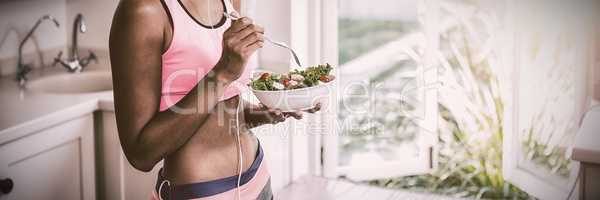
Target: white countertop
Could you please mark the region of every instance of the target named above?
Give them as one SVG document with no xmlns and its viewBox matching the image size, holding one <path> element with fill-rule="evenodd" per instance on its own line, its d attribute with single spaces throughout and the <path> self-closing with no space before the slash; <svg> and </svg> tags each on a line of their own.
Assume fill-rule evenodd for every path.
<svg viewBox="0 0 600 200">
<path fill-rule="evenodd" d="M 88 94 L 58 94 L 34 92 L 20 89 L 13 76 L 0 77 L 0 109 L 2 113 L 0 116 L 0 145 L 52 126 L 98 110 L 114 110 L 113 97 L 112 91 L 103 92 Z M 41 69 L 37 69 L 28 74 L 29 81 L 35 80 L 39 78 L 63 73 L 64 74 L 68 73 L 64 68 L 58 67 L 48 67 Z M 97 65 L 91 65 L 81 73 L 93 71 L 108 71 L 109 67 Z"/>
<path fill-rule="evenodd" d="M 575 143 L 573 149 L 573 159 L 578 161 L 591 163 L 600 164 L 600 105 L 599 105 L 592 108 L 585 116 L 580 129 L 576 136 Z"/>
</svg>

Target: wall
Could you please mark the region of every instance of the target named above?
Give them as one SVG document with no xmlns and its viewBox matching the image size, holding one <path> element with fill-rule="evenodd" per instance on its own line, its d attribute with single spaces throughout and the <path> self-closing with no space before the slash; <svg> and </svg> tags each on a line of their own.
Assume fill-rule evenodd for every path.
<svg viewBox="0 0 600 200">
<path fill-rule="evenodd" d="M 289 13 L 291 12 L 291 0 L 261 0 L 256 2 L 256 11 L 250 13 L 256 13 L 254 19 L 256 23 L 264 27 L 265 31 L 265 35 L 276 41 L 280 41 L 290 45 L 291 39 L 291 17 Z M 269 44 L 265 44 L 265 47 L 260 51 L 259 58 L 260 67 L 270 70 L 281 72 L 283 72 L 289 69 L 291 58 L 287 50 Z M 301 55 L 299 59 L 303 59 Z"/>
<path fill-rule="evenodd" d="M 107 56 L 109 32 L 113 14 L 119 0 L 23 0 L 21 1 L 4 1 L 0 2 L 0 43 L 0 75 L 7 75 L 12 74 L 16 71 L 18 48 L 20 42 L 35 23 L 38 18 L 46 14 L 54 16 L 60 22 L 60 27 L 56 28 L 49 20 L 42 23 L 33 35 L 32 40 L 28 41 L 24 47 L 24 63 L 31 64 L 35 68 L 52 64 L 53 60 L 60 50 L 67 51 L 66 46 L 71 44 L 71 37 L 74 17 L 78 13 L 83 13 L 87 27 L 87 32 L 83 34 L 79 34 L 79 44 L 82 49 L 90 48 L 94 50 L 98 56 L 102 58 Z M 64 56 L 68 55 L 66 51 Z"/>
<path fill-rule="evenodd" d="M 43 1 L 29 0 L 23 0 L 21 1 L 0 1 L 0 75 L 12 74 L 16 71 L 18 47 L 20 41 L 27 33 L 42 15 L 49 14 L 55 17 L 61 24 L 60 28 L 56 28 L 51 21 L 47 21 L 40 25 L 30 40 L 24 47 L 24 54 L 28 55 L 23 63 L 32 63 L 36 68 L 43 64 L 39 61 L 43 59 L 45 64 L 49 64 L 54 55 L 47 55 L 43 52 L 53 49 L 59 49 L 63 48 L 66 41 L 66 31 L 65 27 L 69 27 L 66 22 L 66 0 L 47 0 Z"/>
<path fill-rule="evenodd" d="M 119 0 L 67 0 L 67 18 L 69 23 L 68 25 L 69 29 L 66 31 L 68 36 L 67 44 L 71 45 L 72 26 L 75 17 L 78 13 L 82 13 L 84 16 L 86 24 L 89 28 L 85 34 L 79 34 L 79 45 L 84 48 L 101 49 L 107 50 L 108 46 L 109 32 L 112 21 L 113 15 L 119 1 Z"/>
</svg>

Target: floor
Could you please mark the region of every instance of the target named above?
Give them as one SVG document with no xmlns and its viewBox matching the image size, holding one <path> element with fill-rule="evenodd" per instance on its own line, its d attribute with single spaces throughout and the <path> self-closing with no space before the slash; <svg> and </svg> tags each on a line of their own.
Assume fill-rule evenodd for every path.
<svg viewBox="0 0 600 200">
<path fill-rule="evenodd" d="M 360 185 L 344 181 L 322 178 L 323 177 L 305 176 L 279 191 L 275 195 L 275 199 L 296 200 L 305 200 L 309 199 L 313 200 L 362 200 L 366 199 L 373 200 L 397 200 L 401 199 L 420 200 L 459 200 L 459 198 L 455 198 L 423 193 L 418 193 L 401 190 L 395 190 L 380 188 L 364 185 Z"/>
</svg>

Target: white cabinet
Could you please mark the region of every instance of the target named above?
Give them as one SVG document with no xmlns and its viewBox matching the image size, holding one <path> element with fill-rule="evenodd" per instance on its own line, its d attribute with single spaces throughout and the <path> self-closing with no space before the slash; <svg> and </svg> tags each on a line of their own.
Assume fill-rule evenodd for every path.
<svg viewBox="0 0 600 200">
<path fill-rule="evenodd" d="M 0 194 L 0 200 L 10 199 L 27 200 L 32 199 L 91 200 L 95 199 L 95 188 L 93 118 L 90 114 L 48 128 L 16 140 L 0 145 L 0 179 L 6 180 L 10 179 L 13 183 L 13 189 L 7 194 Z"/>
<path fill-rule="evenodd" d="M 595 106 L 588 111 L 583 120 L 581 127 L 578 131 L 572 153 L 573 160 L 580 162 L 581 166 L 579 173 L 579 199 L 587 200 L 596 199 L 600 199 L 600 179 L 600 147 L 597 142 L 600 141 L 600 124 L 596 122 L 600 121 L 600 106 Z"/>
<path fill-rule="evenodd" d="M 97 152 L 98 186 L 98 199 L 123 200 L 145 200 L 150 199 L 156 180 L 158 170 L 162 167 L 162 163 L 157 164 L 152 172 L 147 173 L 134 169 L 127 160 L 121 148 L 116 124 L 116 120 L 114 112 L 106 111 L 96 113 L 95 119 L 96 127 Z"/>
</svg>

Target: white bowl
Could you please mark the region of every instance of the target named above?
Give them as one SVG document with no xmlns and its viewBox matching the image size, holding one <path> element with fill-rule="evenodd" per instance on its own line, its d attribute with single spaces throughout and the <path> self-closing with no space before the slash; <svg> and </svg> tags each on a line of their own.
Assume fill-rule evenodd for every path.
<svg viewBox="0 0 600 200">
<path fill-rule="evenodd" d="M 288 112 L 311 109 L 317 104 L 321 104 L 321 110 L 325 110 L 329 102 L 327 102 L 333 93 L 333 83 L 335 80 L 326 83 L 322 83 L 315 86 L 304 88 L 288 90 L 272 91 L 256 90 L 250 87 L 251 90 L 262 104 L 270 108 L 274 108 L 279 109 L 284 112 Z M 254 79 L 264 72 L 272 73 L 267 71 L 254 72 Z"/>
</svg>

